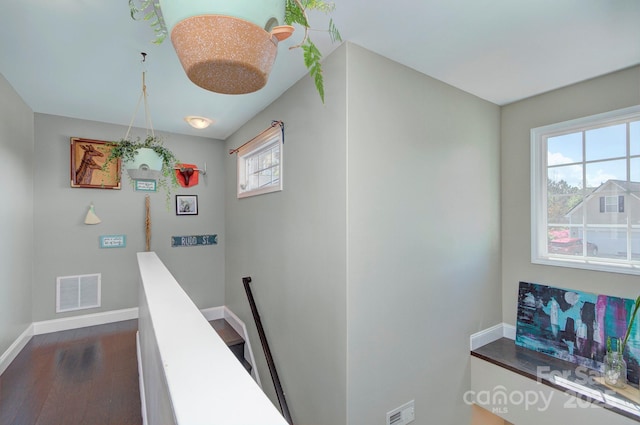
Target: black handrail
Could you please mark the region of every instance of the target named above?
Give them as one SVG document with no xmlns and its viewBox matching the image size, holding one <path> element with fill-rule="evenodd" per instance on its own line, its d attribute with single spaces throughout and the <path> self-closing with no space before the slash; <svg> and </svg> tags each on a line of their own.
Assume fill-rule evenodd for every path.
<svg viewBox="0 0 640 425">
<path fill-rule="evenodd" d="M 267 340 L 257 308 L 249 285 L 252 281 L 251 277 L 243 277 L 242 279 L 243 283 L 258 332 L 265 355 L 271 376 L 274 383 L 276 393 L 281 410 L 284 417 L 290 425 L 294 425 L 290 414 L 283 389 L 278 376 L 276 368 Z"/>
</svg>

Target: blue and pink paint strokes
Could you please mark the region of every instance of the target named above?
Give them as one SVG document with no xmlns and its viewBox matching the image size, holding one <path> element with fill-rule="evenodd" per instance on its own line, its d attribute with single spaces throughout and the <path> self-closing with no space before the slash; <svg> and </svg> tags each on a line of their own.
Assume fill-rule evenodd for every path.
<svg viewBox="0 0 640 425">
<path fill-rule="evenodd" d="M 623 338 L 634 306 L 634 300 L 576 291 L 530 283 L 520 282 L 518 300 L 516 344 L 539 352 L 596 370 L 602 370 L 602 363 L 606 350 L 606 342 L 608 336 Z M 639 327 L 634 324 L 625 352 L 628 368 L 628 381 L 638 384 L 638 360 L 640 356 L 640 342 Z"/>
</svg>

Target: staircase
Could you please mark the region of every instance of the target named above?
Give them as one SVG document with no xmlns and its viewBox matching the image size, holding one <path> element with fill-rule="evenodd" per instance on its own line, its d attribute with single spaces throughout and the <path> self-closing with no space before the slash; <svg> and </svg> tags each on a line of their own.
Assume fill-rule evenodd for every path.
<svg viewBox="0 0 640 425">
<path fill-rule="evenodd" d="M 245 359 L 244 355 L 245 341 L 233 328 L 225 319 L 216 319 L 209 322 L 213 328 L 249 373 L 251 373 L 252 367 L 250 363 Z"/>
</svg>

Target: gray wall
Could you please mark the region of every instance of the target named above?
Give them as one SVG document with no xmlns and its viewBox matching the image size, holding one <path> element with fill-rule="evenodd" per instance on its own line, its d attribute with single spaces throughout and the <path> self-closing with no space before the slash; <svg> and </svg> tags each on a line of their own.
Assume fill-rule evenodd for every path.
<svg viewBox="0 0 640 425">
<path fill-rule="evenodd" d="M 255 136 L 274 120 L 281 120 L 285 122 L 284 166 L 284 191 L 237 200 L 236 195 L 236 156 L 227 155 L 226 164 L 226 304 L 245 321 L 248 327 L 264 390 L 277 406 L 276 397 L 241 281 L 242 276 L 251 276 L 254 294 L 295 424 L 345 424 L 346 412 L 346 113 L 345 61 L 346 50 L 344 46 L 324 60 L 326 104 L 322 104 L 311 81 L 305 77 L 227 140 L 227 148 L 234 148 Z"/>
<path fill-rule="evenodd" d="M 0 204 L 0 353 L 1 356 L 23 331 L 31 324 L 31 287 L 33 272 L 33 180 L 34 132 L 33 128 L 34 114 L 8 83 L 0 73 L 0 169 L 5 177 L 0 180 L 0 193 L 2 197 Z"/>
<path fill-rule="evenodd" d="M 470 386 L 468 359 L 469 335 L 500 322 L 499 107 L 353 45 L 348 46 L 348 294 L 348 425 L 383 424 L 388 411 L 415 398 L 416 425 L 470 423 L 471 408 L 463 403 L 463 394 Z"/>
<path fill-rule="evenodd" d="M 117 140 L 125 135 L 126 127 L 104 123 L 40 114 L 35 114 L 35 240 L 33 298 L 33 321 L 128 308 L 137 306 L 138 272 L 135 253 L 145 249 L 145 193 L 134 191 L 125 172 L 123 176 L 121 190 L 70 188 L 70 137 L 79 137 L 100 140 Z M 200 178 L 200 184 L 191 188 L 177 188 L 172 195 L 170 210 L 166 205 L 164 192 L 151 193 L 151 210 L 152 230 L 151 249 L 157 253 L 199 308 L 224 305 L 224 249 L 225 243 L 224 220 L 224 142 L 185 135 L 155 133 L 164 137 L 164 144 L 172 150 L 181 161 L 202 166 L 207 163 L 207 175 Z M 102 273 L 102 308 L 59 314 L 55 313 L 55 277 L 88 273 Z M 219 244 L 214 246 L 179 248 L 170 248 L 170 235 L 218 234 Z M 197 194 L 199 203 L 199 214 L 195 216 L 175 216 L 174 194 Z M 127 235 L 127 248 L 99 249 L 99 235 L 123 234 Z M 84 225 L 83 221 L 89 206 L 93 202 L 102 223 L 95 225 Z M 143 136 L 145 130 L 135 129 L 133 134 Z"/>
<path fill-rule="evenodd" d="M 252 275 L 255 294 L 296 423 L 367 425 L 384 422 L 386 412 L 411 399 L 416 399 L 416 425 L 470 423 L 470 408 L 464 405 L 462 395 L 469 388 L 468 335 L 500 321 L 499 148 L 499 108 L 356 46 L 347 43 L 326 59 L 327 105 L 321 105 L 307 76 L 227 141 L 230 149 L 252 137 L 275 119 L 285 120 L 284 192 L 242 200 L 235 199 L 235 157 L 227 160 L 227 304 L 250 325 L 254 347 L 259 346 L 241 284 L 241 276 Z M 257 349 L 264 389 L 276 400 L 261 351 Z"/>
<path fill-rule="evenodd" d="M 166 143 L 186 162 L 207 162 L 209 173 L 198 187 L 177 192 L 199 195 L 200 216 L 179 218 L 165 208 L 163 194 L 153 194 L 153 248 L 200 307 L 228 304 L 249 326 L 265 391 L 276 400 L 241 283 L 241 277 L 252 275 L 254 291 L 296 423 L 365 425 L 384 422 L 385 412 L 409 400 L 416 399 L 416 425 L 469 423 L 470 410 L 461 401 L 468 386 L 468 335 L 502 320 L 514 324 L 518 280 L 524 280 L 634 298 L 637 294 L 637 276 L 569 269 L 530 264 L 529 132 L 531 128 L 638 104 L 640 66 L 518 102 L 500 108 L 347 43 L 324 61 L 328 103 L 322 106 L 307 76 L 227 140 L 226 148 L 236 147 L 269 125 L 272 118 L 285 121 L 285 191 L 241 200 L 235 198 L 235 156 L 228 155 L 222 142 L 170 134 Z M 69 138 L 74 136 L 106 140 L 118 139 L 127 130 L 121 126 L 39 114 L 34 115 L 4 79 L 0 79 L 0 165 L 11 178 L 0 184 L 6 201 L 0 205 L 0 354 L 31 322 L 66 316 L 55 314 L 55 277 L 69 274 L 103 272 L 103 308 L 75 314 L 137 306 L 135 252 L 144 249 L 144 194 L 134 192 L 125 179 L 122 191 L 69 188 Z M 169 248 L 169 235 L 218 233 L 218 247 Z M 98 235 L 127 233 L 127 249 L 99 250 Z M 81 224 L 91 201 L 104 222 L 94 227 Z"/>
<path fill-rule="evenodd" d="M 637 276 L 531 264 L 530 257 L 530 168 L 530 129 L 537 127 L 632 106 L 640 103 L 640 67 L 635 67 L 557 90 L 503 107 L 502 112 L 502 139 L 501 158 L 502 180 L 502 243 L 503 321 L 515 325 L 518 281 L 527 281 L 635 299 L 640 291 Z"/>
</svg>

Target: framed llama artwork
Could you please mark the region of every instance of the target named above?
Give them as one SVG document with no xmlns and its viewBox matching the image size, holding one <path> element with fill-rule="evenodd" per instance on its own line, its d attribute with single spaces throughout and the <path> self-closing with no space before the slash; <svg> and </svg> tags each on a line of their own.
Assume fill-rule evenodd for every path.
<svg viewBox="0 0 640 425">
<path fill-rule="evenodd" d="M 103 167 L 111 151 L 112 147 L 109 142 L 72 137 L 71 140 L 71 158 L 70 162 L 71 184 L 72 188 L 120 189 L 121 160 L 113 161 L 103 170 Z"/>
</svg>

